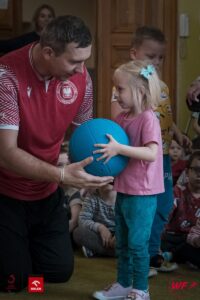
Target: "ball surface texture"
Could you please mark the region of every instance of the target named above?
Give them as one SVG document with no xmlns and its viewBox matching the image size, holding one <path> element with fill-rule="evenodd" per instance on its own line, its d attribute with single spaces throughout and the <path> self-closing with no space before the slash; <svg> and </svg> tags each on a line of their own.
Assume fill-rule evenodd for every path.
<svg viewBox="0 0 200 300">
<path fill-rule="evenodd" d="M 97 118 L 88 121 L 76 128 L 71 137 L 69 143 L 69 157 L 71 162 L 78 162 L 90 156 L 93 156 L 93 162 L 85 167 L 86 172 L 98 176 L 117 176 L 126 166 L 128 162 L 128 157 L 117 155 L 113 157 L 106 163 L 104 163 L 104 160 L 97 161 L 96 159 L 103 154 L 93 154 L 93 151 L 99 149 L 96 147 L 94 147 L 94 144 L 106 144 L 110 141 L 106 134 L 110 134 L 118 143 L 122 144 L 129 145 L 129 139 L 123 128 L 115 122 L 108 119 Z"/>
</svg>

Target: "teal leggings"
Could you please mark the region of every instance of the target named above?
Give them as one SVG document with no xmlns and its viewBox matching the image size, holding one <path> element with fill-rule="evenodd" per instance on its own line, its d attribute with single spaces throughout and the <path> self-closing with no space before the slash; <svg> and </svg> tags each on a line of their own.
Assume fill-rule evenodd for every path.
<svg viewBox="0 0 200 300">
<path fill-rule="evenodd" d="M 148 289 L 149 256 L 148 247 L 152 224 L 156 209 L 156 195 L 148 196 L 134 196 L 118 193 L 115 207 L 116 219 L 116 248 L 118 259 L 118 271 L 117 280 L 122 286 L 126 287 L 131 286 L 136 289 L 142 290 L 144 291 Z"/>
</svg>

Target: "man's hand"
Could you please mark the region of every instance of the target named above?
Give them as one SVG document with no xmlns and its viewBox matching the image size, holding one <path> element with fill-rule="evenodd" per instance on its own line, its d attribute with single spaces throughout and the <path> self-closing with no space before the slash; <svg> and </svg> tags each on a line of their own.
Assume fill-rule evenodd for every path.
<svg viewBox="0 0 200 300">
<path fill-rule="evenodd" d="M 73 186 L 79 188 L 98 188 L 107 184 L 111 182 L 115 179 L 111 176 L 104 176 L 102 177 L 98 176 L 94 176 L 90 174 L 87 173 L 84 169 L 84 167 L 91 163 L 93 161 L 93 157 L 89 157 L 79 162 L 70 164 L 65 166 L 64 171 L 64 176 L 63 185 L 68 185 Z"/>
</svg>

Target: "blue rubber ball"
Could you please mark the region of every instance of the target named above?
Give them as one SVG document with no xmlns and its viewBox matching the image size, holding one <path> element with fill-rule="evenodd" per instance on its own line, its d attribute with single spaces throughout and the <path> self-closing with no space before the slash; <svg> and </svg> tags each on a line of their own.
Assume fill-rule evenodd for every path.
<svg viewBox="0 0 200 300">
<path fill-rule="evenodd" d="M 117 176 L 127 165 L 129 159 L 125 156 L 119 155 L 112 157 L 105 165 L 103 160 L 97 161 L 96 159 L 103 154 L 93 154 L 93 151 L 98 149 L 93 145 L 96 144 L 101 143 L 105 144 L 109 142 L 109 140 L 106 134 L 112 135 L 114 139 L 118 142 L 122 144 L 129 145 L 129 139 L 122 127 L 115 122 L 108 119 L 98 118 L 87 121 L 76 128 L 71 137 L 69 143 L 69 155 L 71 162 L 78 162 L 90 156 L 94 158 L 93 162 L 85 167 L 86 172 L 98 176 Z"/>
</svg>

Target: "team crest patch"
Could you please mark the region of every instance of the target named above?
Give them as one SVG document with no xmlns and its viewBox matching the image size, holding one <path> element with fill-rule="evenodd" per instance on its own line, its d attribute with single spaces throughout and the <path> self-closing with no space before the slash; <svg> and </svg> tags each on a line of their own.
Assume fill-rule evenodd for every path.
<svg viewBox="0 0 200 300">
<path fill-rule="evenodd" d="M 67 80 L 67 81 L 62 82 L 58 84 L 56 92 L 58 99 L 61 103 L 66 104 L 72 104 L 76 99 L 78 95 L 78 91 L 76 86 L 70 81 Z"/>
</svg>

